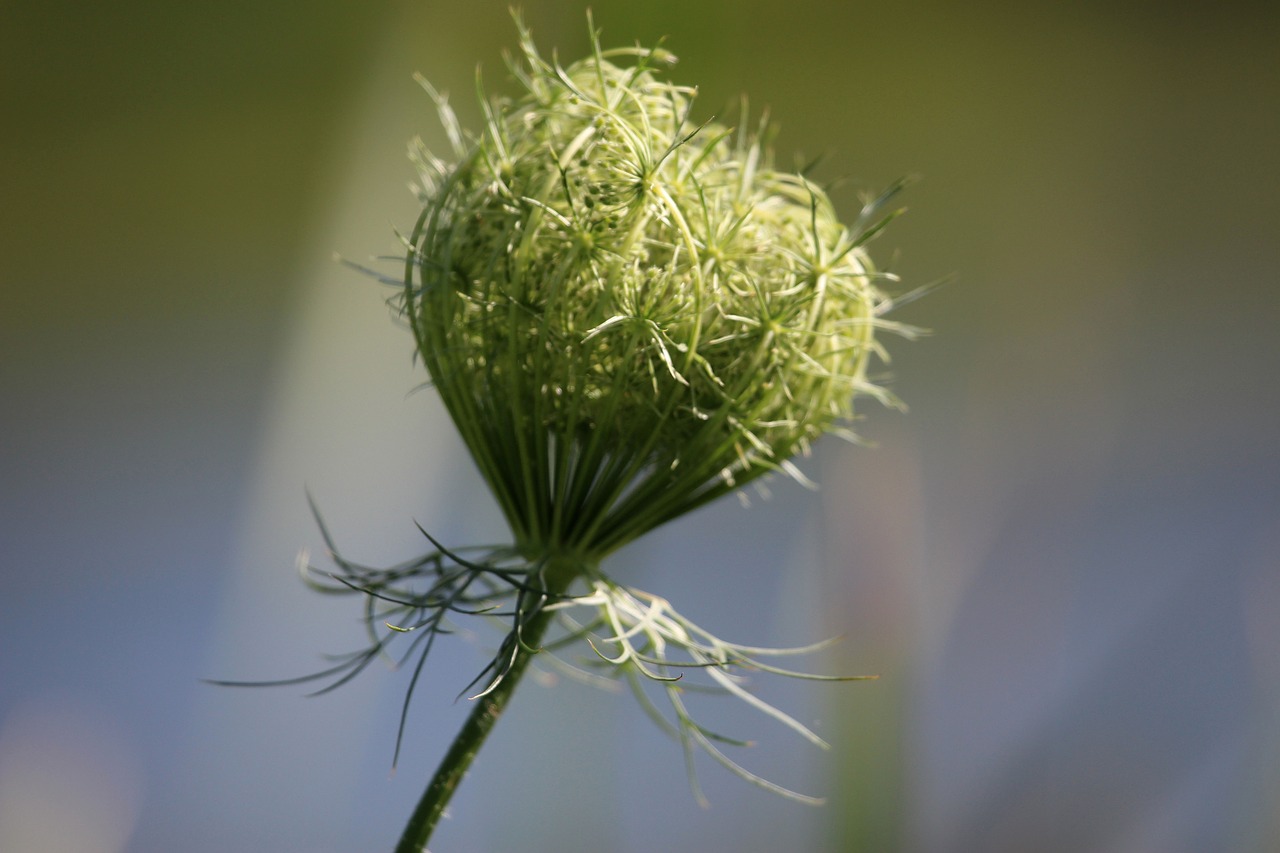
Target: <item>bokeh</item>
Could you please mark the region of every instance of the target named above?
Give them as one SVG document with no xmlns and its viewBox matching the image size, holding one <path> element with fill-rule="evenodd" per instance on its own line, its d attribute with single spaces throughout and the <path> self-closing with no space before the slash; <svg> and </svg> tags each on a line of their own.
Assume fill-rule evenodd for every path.
<svg viewBox="0 0 1280 853">
<path fill-rule="evenodd" d="M 887 374 L 909 413 L 867 407 L 859 430 L 873 448 L 824 441 L 802 465 L 821 490 L 774 481 L 771 496 L 713 506 L 620 552 L 610 570 L 734 641 L 783 645 L 841 636 L 813 667 L 881 676 L 877 682 L 816 686 L 761 680 L 759 689 L 833 742 L 827 753 L 727 702 L 706 706 L 721 728 L 757 740 L 743 762 L 779 782 L 830 798 L 819 810 L 777 800 L 708 763 L 698 768 L 712 806 L 702 811 L 689 794 L 679 747 L 647 722 L 630 699 L 546 673 L 524 686 L 468 778 L 433 843 L 439 851 L 1262 851 L 1280 848 L 1280 472 L 1280 15 L 1269 4 L 701 2 L 592 2 L 606 44 L 665 42 L 681 59 L 671 76 L 699 86 L 699 117 L 731 114 L 743 92 L 779 124 L 779 157 L 812 160 L 846 216 L 856 215 L 861 194 L 918 172 L 905 215 L 873 247 L 910 288 L 946 280 L 897 316 L 933 332 L 917 342 L 890 340 Z M 325 698 L 304 698 L 305 687 L 232 690 L 199 680 L 302 675 L 361 642 L 355 603 L 309 593 L 292 570 L 300 547 L 324 559 L 305 495 L 309 489 L 345 551 L 376 565 L 422 550 L 414 520 L 455 545 L 502 539 L 501 523 L 384 302 L 390 291 L 332 261 L 333 252 L 375 266 L 415 215 L 404 142 L 416 133 L 440 148 L 444 138 L 412 72 L 430 77 L 474 125 L 474 67 L 500 92 L 515 32 L 503 3 L 4 3 L 0 17 L 0 851 L 332 853 L 389 849 L 467 708 L 456 696 L 481 663 L 487 634 L 439 647 L 412 709 L 399 768 L 389 767 L 406 673 L 378 669 Z M 523 12 L 541 47 L 571 60 L 587 49 L 585 3 L 527 0 Z"/>
</svg>

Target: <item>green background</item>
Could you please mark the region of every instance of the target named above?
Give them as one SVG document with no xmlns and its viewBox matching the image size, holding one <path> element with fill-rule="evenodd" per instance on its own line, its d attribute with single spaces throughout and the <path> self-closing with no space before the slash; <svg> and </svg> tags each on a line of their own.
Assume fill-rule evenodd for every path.
<svg viewBox="0 0 1280 853">
<path fill-rule="evenodd" d="M 776 801 L 709 765 L 700 768 L 714 808 L 701 812 L 687 795 L 679 753 L 621 698 L 566 684 L 553 691 L 526 687 L 458 797 L 437 850 L 1270 850 L 1280 843 L 1280 670 L 1280 156 L 1280 15 L 1260 4 L 695 2 L 593 2 L 605 44 L 665 42 L 681 58 L 672 79 L 699 85 L 700 117 L 726 113 L 742 92 L 780 124 L 779 157 L 821 154 L 843 214 L 855 215 L 860 193 L 919 172 L 904 216 L 874 248 L 910 285 L 952 280 L 899 315 L 934 332 L 919 342 L 891 341 L 893 386 L 911 413 L 869 410 L 861 429 L 877 450 L 823 444 L 805 465 L 821 492 L 776 483 L 772 500 L 714 507 L 621 554 L 613 570 L 732 640 L 797 644 L 837 633 L 846 639 L 817 666 L 882 675 L 878 682 L 836 688 L 770 684 L 762 688 L 834 742 L 826 755 L 730 706 L 712 711 L 760 742 L 747 765 L 832 801 L 818 811 Z M 378 288 L 330 262 L 334 250 L 356 260 L 397 251 L 392 228 L 412 224 L 407 137 L 444 141 L 412 71 L 451 91 L 464 122 L 475 123 L 471 81 L 479 61 L 491 92 L 503 89 L 502 51 L 515 43 L 506 3 L 8 3 L 0 5 L 0 850 L 387 850 L 465 707 L 450 703 L 479 657 L 456 646 L 440 654 L 434 692 L 416 708 L 399 771 L 386 774 L 403 678 L 379 672 L 327 699 L 303 700 L 296 690 L 216 691 L 197 678 L 291 676 L 357 641 L 353 608 L 313 601 L 289 570 L 299 545 L 319 549 L 302 494 L 309 485 L 355 555 L 387 563 L 416 550 L 413 518 L 459 543 L 502 533 L 448 425 L 411 365 L 408 335 L 389 321 Z M 570 61 L 587 49 L 584 3 L 525 2 L 538 45 Z"/>
</svg>

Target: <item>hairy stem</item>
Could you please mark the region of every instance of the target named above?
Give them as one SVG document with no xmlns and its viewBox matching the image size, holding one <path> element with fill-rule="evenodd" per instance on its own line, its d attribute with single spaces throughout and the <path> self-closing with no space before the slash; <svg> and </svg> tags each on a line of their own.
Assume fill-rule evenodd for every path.
<svg viewBox="0 0 1280 853">
<path fill-rule="evenodd" d="M 437 769 L 404 830 L 394 853 L 426 853 L 429 839 L 453 794 L 461 782 L 484 742 L 508 703 L 554 616 L 553 612 L 541 608 L 524 626 L 514 661 L 497 686 L 479 698 Z M 544 577 L 548 593 L 553 599 L 564 591 L 583 570 L 583 562 L 576 560 L 552 560 Z"/>
</svg>

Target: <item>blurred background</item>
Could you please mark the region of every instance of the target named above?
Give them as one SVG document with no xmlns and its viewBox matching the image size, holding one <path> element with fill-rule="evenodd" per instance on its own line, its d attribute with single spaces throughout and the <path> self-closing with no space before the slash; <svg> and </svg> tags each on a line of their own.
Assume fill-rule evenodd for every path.
<svg viewBox="0 0 1280 853">
<path fill-rule="evenodd" d="M 909 212 L 873 248 L 912 286 L 955 278 L 898 317 L 934 331 L 920 342 L 890 341 L 892 383 L 910 414 L 867 408 L 861 430 L 875 450 L 824 442 L 803 465 L 821 490 L 775 482 L 770 500 L 724 501 L 639 542 L 612 561 L 613 576 L 662 596 L 723 637 L 753 644 L 798 644 L 837 634 L 844 642 L 809 663 L 822 671 L 879 673 L 878 682 L 820 686 L 762 681 L 759 689 L 833 742 L 828 754 L 731 703 L 707 706 L 717 728 L 758 740 L 742 761 L 765 776 L 831 801 L 817 810 L 773 798 L 706 762 L 698 766 L 712 808 L 700 810 L 689 795 L 679 748 L 644 719 L 630 698 L 547 677 L 524 686 L 456 798 L 432 845 L 439 851 L 1196 851 L 1280 849 L 1280 156 L 1280 15 L 1272 4 L 728 2 L 594 0 L 606 45 L 665 42 L 681 58 L 672 78 L 700 86 L 698 117 L 722 116 L 743 91 L 780 123 L 779 156 L 829 154 L 820 172 L 850 218 L 865 191 L 918 172 Z M 439 647 L 411 713 L 398 771 L 389 769 L 406 674 L 378 669 L 327 698 L 305 699 L 301 688 L 238 690 L 208 686 L 200 678 L 278 678 L 306 673 L 360 642 L 356 603 L 310 594 L 292 571 L 300 547 L 323 553 L 304 495 L 309 488 L 346 553 L 382 565 L 423 550 L 415 519 L 453 545 L 502 539 L 502 525 L 442 411 L 411 362 L 410 336 L 390 320 L 382 287 L 332 262 L 397 252 L 394 232 L 416 216 L 404 143 L 416 133 L 441 150 L 444 140 L 414 70 L 451 92 L 464 121 L 474 124 L 473 69 L 483 62 L 488 89 L 502 92 L 514 30 L 503 2 L 16 3 L 0 7 L 0 850 L 40 852 L 388 851 L 467 708 L 453 699 L 484 659 L 464 640 Z M 541 47 L 571 61 L 587 49 L 584 3 L 525 0 L 524 13 Z"/>
</svg>

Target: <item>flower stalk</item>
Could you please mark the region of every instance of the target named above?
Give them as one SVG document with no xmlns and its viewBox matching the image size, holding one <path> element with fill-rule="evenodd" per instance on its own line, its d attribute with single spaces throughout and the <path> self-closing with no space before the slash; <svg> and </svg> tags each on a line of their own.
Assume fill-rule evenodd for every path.
<svg viewBox="0 0 1280 853">
<path fill-rule="evenodd" d="M 554 614 L 544 602 L 521 628 L 511 662 L 502 679 L 474 699 L 475 705 L 441 762 L 409 820 L 395 849 L 395 853 L 423 853 L 434 829 L 485 740 L 504 710 L 554 618 Z M 546 574 L 547 585 L 546 600 L 560 597 L 571 582 L 586 570 L 573 559 L 556 560 Z"/>
</svg>

